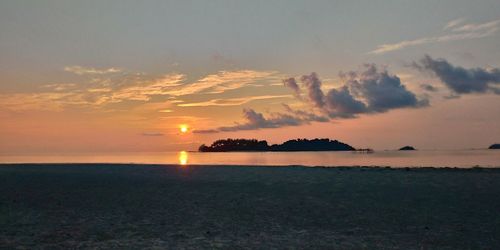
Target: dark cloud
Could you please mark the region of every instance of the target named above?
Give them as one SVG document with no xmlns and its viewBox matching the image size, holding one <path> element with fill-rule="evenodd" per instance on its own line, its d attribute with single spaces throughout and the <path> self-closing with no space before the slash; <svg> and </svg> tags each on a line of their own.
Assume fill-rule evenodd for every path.
<svg viewBox="0 0 500 250">
<path fill-rule="evenodd" d="M 460 98 L 460 95 L 456 95 L 455 93 L 453 93 L 443 96 L 444 99 L 456 99 Z"/>
<path fill-rule="evenodd" d="M 309 112 L 301 110 L 295 110 L 293 109 L 289 106 L 285 104 L 282 104 L 286 111 L 290 113 L 295 115 L 295 116 L 300 118 L 302 120 L 306 121 L 323 122 L 327 122 L 331 119 L 327 118 L 329 117 L 318 115 L 312 112 Z"/>
<path fill-rule="evenodd" d="M 297 83 L 295 79 L 295 78 L 291 77 L 293 78 L 288 78 L 283 80 L 283 82 L 284 86 L 289 88 L 293 90 L 294 91 L 294 95 L 298 97 L 299 95 L 300 97 L 300 88 Z"/>
<path fill-rule="evenodd" d="M 352 118 L 359 114 L 368 113 L 378 113 L 385 112 L 392 109 L 412 107 L 420 107 L 428 105 L 428 100 L 424 98 L 419 100 L 414 93 L 406 89 L 398 76 L 388 74 L 387 70 L 380 70 L 373 64 L 366 64 L 364 70 L 356 72 L 352 71 L 345 73 L 340 73 L 340 77 L 346 81 L 342 87 L 330 89 L 325 96 L 321 88 L 321 82 L 315 72 L 301 77 L 301 81 L 307 92 L 308 100 L 311 104 L 325 114 L 332 118 Z"/>
<path fill-rule="evenodd" d="M 356 95 L 366 100 L 367 106 L 367 111 L 372 112 L 385 112 L 391 109 L 410 107 L 416 107 L 428 105 L 428 100 L 418 100 L 414 93 L 406 89 L 406 87 L 401 83 L 400 78 L 394 75 L 390 75 L 386 70 L 380 70 L 373 64 L 367 64 L 365 70 L 359 73 L 354 72 L 350 73 L 347 82 L 347 84 Z"/>
<path fill-rule="evenodd" d="M 479 93 L 492 92 L 498 94 L 500 94 L 498 87 L 492 85 L 500 84 L 500 69 L 496 68 L 487 70 L 482 68 L 474 68 L 468 69 L 450 64 L 446 59 L 434 59 L 428 55 L 425 55 L 423 59 L 418 63 L 412 64 L 418 69 L 432 72 L 449 88 L 458 94 Z"/>
<path fill-rule="evenodd" d="M 325 105 L 325 98 L 324 94 L 321 89 L 321 82 L 318 77 L 316 73 L 313 72 L 309 75 L 303 75 L 300 79 L 302 83 L 306 89 L 309 99 L 315 106 L 319 108 L 323 108 Z"/>
<path fill-rule="evenodd" d="M 438 90 L 437 88 L 432 85 L 428 84 L 421 84 L 420 86 L 423 90 L 431 92 L 437 92 Z"/>
<path fill-rule="evenodd" d="M 354 115 L 367 112 L 367 108 L 365 103 L 355 99 L 351 94 L 347 86 L 344 86 L 337 89 L 331 89 L 328 93 L 326 97 L 326 101 L 328 109 L 328 113 L 330 117 L 336 117 L 349 118 L 354 117 Z"/>
<path fill-rule="evenodd" d="M 228 126 L 220 127 L 215 129 L 203 130 L 194 130 L 193 133 L 207 133 L 228 132 L 244 130 L 255 130 L 263 128 L 275 128 L 291 126 L 297 126 L 310 123 L 312 121 L 329 121 L 324 119 L 322 120 L 317 116 L 312 115 L 305 112 L 302 115 L 292 114 L 275 113 L 270 116 L 272 117 L 267 118 L 261 113 L 256 112 L 252 109 L 244 109 L 243 113 L 245 120 L 245 122 L 241 124 L 237 124 L 233 126 Z"/>
<path fill-rule="evenodd" d="M 193 133 L 202 134 L 208 134 L 215 133 L 219 133 L 220 131 L 216 129 L 207 129 L 205 130 L 193 130 Z"/>
<path fill-rule="evenodd" d="M 164 136 L 164 135 L 163 133 L 159 133 L 151 132 L 153 133 L 149 132 L 146 132 L 141 134 L 143 136 L 157 137 L 158 136 Z"/>
</svg>

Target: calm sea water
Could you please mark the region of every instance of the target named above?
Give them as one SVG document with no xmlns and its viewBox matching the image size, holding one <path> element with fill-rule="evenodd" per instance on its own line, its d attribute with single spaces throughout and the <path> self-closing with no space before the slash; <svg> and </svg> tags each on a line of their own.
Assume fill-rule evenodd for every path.
<svg viewBox="0 0 500 250">
<path fill-rule="evenodd" d="M 372 153 L 337 152 L 243 152 L 211 153 L 189 152 L 184 151 L 176 152 L 133 153 L 95 154 L 62 155 L 12 156 L 0 156 L 0 163 L 144 163 L 167 164 L 197 165 L 204 164 L 227 165 L 293 165 L 316 166 L 381 166 L 404 167 L 472 167 L 476 166 L 487 167 L 500 167 L 500 150 L 419 150 L 417 151 L 376 151 Z"/>
</svg>

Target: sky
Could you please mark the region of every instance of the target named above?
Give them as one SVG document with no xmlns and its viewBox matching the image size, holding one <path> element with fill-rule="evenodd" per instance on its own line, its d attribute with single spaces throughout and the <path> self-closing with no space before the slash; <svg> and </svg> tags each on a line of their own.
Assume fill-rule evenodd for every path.
<svg viewBox="0 0 500 250">
<path fill-rule="evenodd" d="M 408 144 L 420 149 L 452 149 L 485 148 L 500 141 L 500 4 L 498 0 L 389 1 L 79 1 L 14 1 L 0 0 L 0 155 L 169 151 L 192 150 L 221 138 L 255 138 L 277 143 L 296 138 L 336 138 L 357 148 L 395 149 Z M 187 127 L 187 132 L 180 132 L 182 126 Z"/>
</svg>

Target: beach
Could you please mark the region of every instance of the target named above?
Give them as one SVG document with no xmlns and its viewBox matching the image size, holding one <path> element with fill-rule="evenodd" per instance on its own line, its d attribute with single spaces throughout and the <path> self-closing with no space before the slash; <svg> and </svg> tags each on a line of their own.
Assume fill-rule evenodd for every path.
<svg viewBox="0 0 500 250">
<path fill-rule="evenodd" d="M 500 169 L 472 168 L 468 169 L 450 168 L 405 168 L 365 167 L 237 166 L 106 164 L 0 164 L 0 249 L 77 249 L 81 248 L 114 249 L 204 249 L 211 248 L 234 249 L 250 248 L 265 249 L 326 249 L 494 249 L 500 247 Z"/>
</svg>

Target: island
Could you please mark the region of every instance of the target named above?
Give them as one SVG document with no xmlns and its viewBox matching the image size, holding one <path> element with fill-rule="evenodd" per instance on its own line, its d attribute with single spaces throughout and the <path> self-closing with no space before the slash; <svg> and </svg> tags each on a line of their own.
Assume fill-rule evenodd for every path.
<svg viewBox="0 0 500 250">
<path fill-rule="evenodd" d="M 267 141 L 263 140 L 249 139 L 232 139 L 228 138 L 215 141 L 209 147 L 204 144 L 199 147 L 199 152 L 232 152 L 236 151 L 245 152 L 257 151 L 255 152 L 266 151 L 277 151 L 281 152 L 288 151 L 355 151 L 356 149 L 349 145 L 336 140 L 331 140 L 327 138 L 320 139 L 316 138 L 311 140 L 307 139 L 301 139 L 289 140 L 281 144 L 277 144 L 269 145 Z"/>
<path fill-rule="evenodd" d="M 493 144 L 487 149 L 500 149 L 500 144 Z"/>
<path fill-rule="evenodd" d="M 409 151 L 416 150 L 414 147 L 410 146 L 405 146 L 401 148 L 400 147 L 399 151 Z"/>
</svg>

